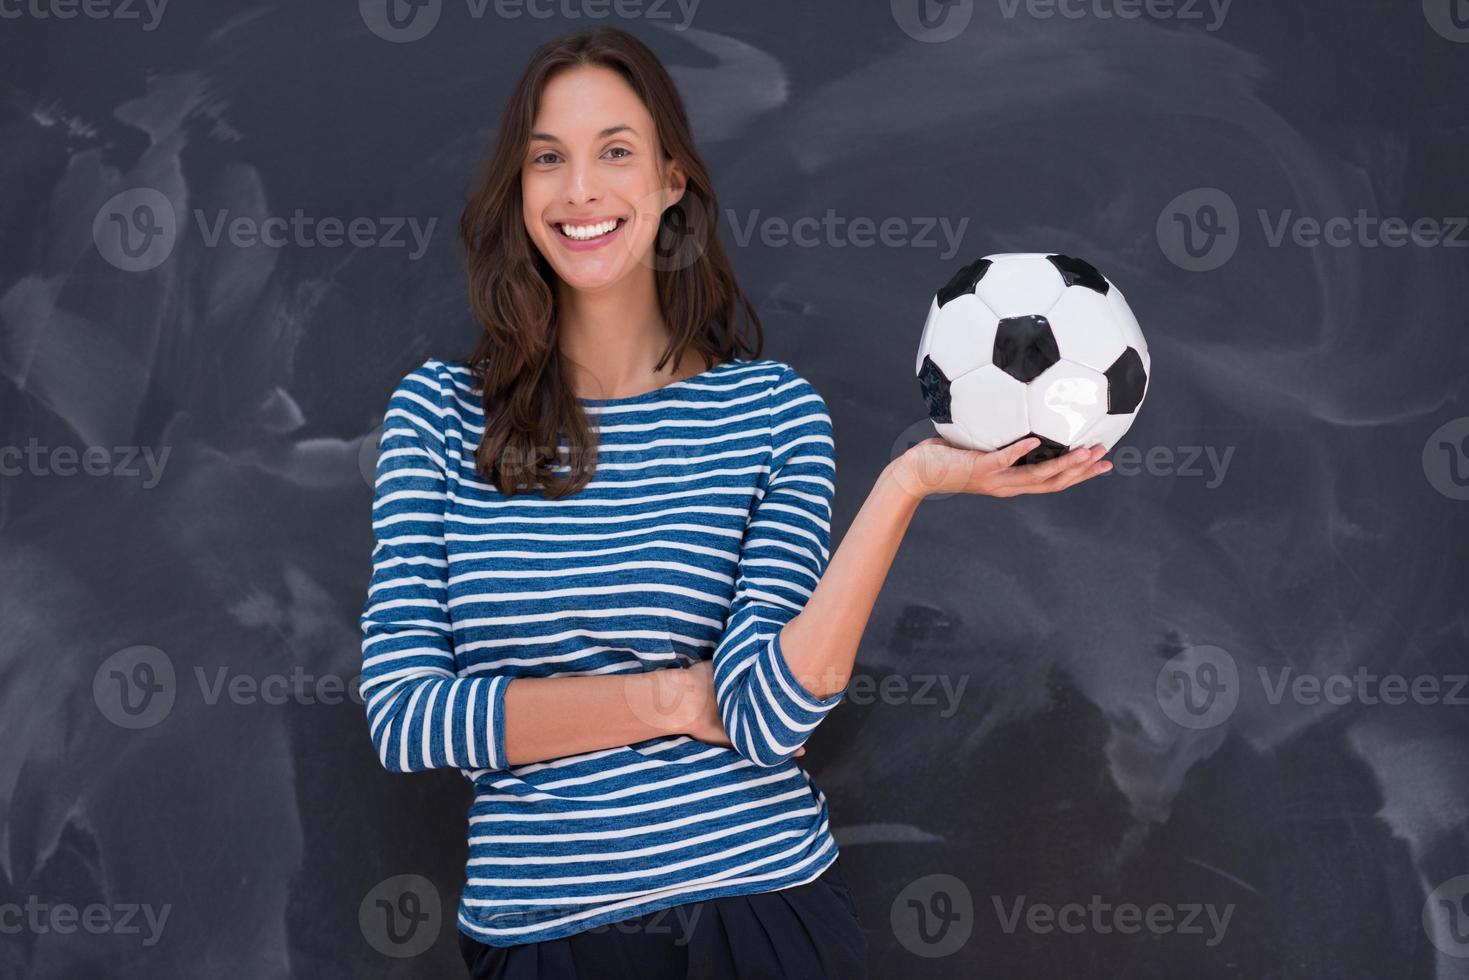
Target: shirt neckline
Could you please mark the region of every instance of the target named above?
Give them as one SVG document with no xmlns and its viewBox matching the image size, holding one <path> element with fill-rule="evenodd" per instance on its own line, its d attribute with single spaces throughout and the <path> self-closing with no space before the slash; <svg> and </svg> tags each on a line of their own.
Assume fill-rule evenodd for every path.
<svg viewBox="0 0 1469 980">
<path fill-rule="evenodd" d="M 730 359 L 687 378 L 672 382 L 640 394 L 607 399 L 598 399 L 578 397 L 577 401 L 584 406 L 595 407 L 617 406 L 642 402 L 654 398 L 660 394 L 712 375 L 737 362 L 737 359 Z"/>
</svg>

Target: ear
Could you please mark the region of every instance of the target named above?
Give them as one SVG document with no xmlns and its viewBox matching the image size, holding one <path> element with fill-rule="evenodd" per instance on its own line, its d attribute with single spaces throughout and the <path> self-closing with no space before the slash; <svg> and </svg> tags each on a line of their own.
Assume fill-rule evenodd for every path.
<svg viewBox="0 0 1469 980">
<path fill-rule="evenodd" d="M 670 192 L 665 206 L 671 207 L 681 201 L 687 186 L 687 177 L 678 161 L 671 159 L 665 170 L 665 184 Z"/>
</svg>

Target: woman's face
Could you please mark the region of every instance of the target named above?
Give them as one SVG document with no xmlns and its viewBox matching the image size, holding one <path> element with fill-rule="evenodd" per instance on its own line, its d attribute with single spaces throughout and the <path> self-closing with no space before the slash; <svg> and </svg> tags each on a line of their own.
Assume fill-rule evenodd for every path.
<svg viewBox="0 0 1469 980">
<path fill-rule="evenodd" d="M 676 162 L 663 163 L 652 118 L 632 88 L 612 69 L 585 66 L 564 70 L 550 80 L 543 91 L 522 168 L 522 191 L 525 225 L 534 242 L 560 278 L 574 288 L 588 290 L 604 288 L 639 270 L 651 271 L 651 251 L 662 212 L 681 198 L 685 179 Z"/>
</svg>

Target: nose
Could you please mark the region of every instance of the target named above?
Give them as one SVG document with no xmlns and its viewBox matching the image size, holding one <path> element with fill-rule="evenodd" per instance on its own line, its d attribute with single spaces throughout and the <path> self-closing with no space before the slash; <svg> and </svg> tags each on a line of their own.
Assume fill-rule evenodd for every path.
<svg viewBox="0 0 1469 980">
<path fill-rule="evenodd" d="M 567 180 L 564 190 L 565 200 L 568 205 L 577 206 L 595 202 L 600 199 L 600 190 L 594 165 L 583 158 L 579 158 L 566 168 Z"/>
</svg>

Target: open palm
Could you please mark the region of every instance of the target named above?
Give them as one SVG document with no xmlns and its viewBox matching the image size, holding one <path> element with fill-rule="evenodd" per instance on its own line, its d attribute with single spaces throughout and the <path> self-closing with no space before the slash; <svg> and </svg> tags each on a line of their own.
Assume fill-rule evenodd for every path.
<svg viewBox="0 0 1469 980">
<path fill-rule="evenodd" d="M 989 452 L 959 448 L 938 437 L 931 437 L 911 447 L 896 462 L 895 472 L 902 488 L 920 498 L 936 494 L 971 493 L 1002 497 L 1031 493 L 1048 493 L 1063 490 L 1111 470 L 1112 463 L 1100 461 L 1107 450 L 1101 444 L 1079 448 L 1049 461 L 1015 466 L 1015 462 L 1041 443 L 1036 437 L 1028 437 L 997 451 Z"/>
</svg>

